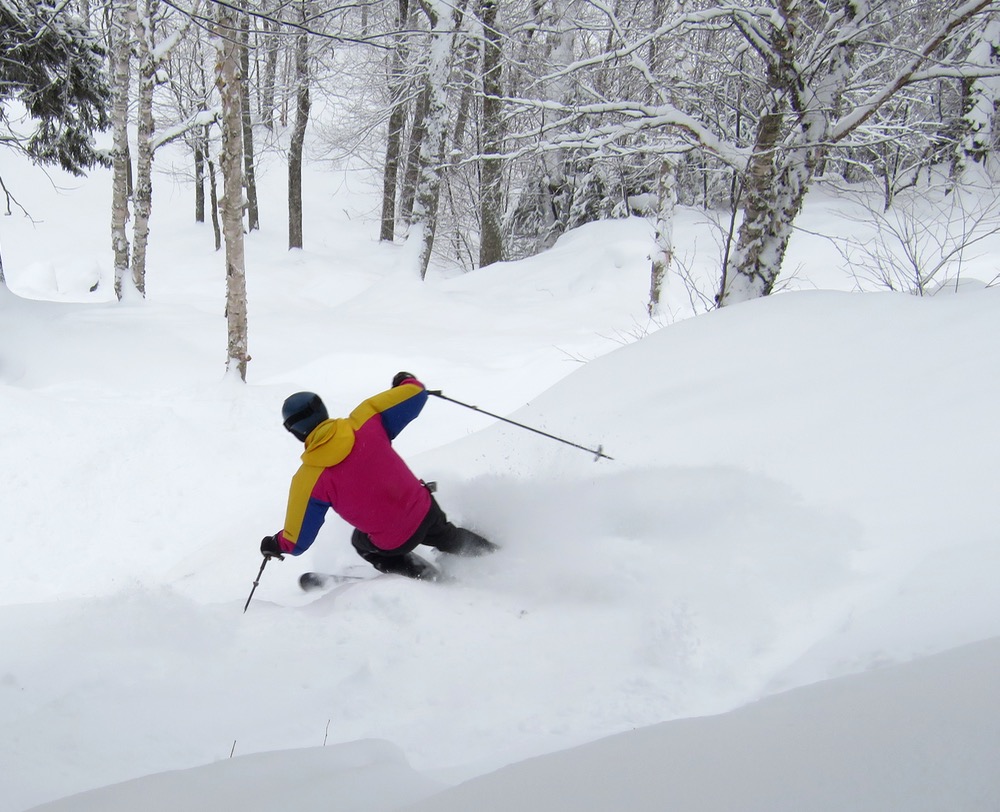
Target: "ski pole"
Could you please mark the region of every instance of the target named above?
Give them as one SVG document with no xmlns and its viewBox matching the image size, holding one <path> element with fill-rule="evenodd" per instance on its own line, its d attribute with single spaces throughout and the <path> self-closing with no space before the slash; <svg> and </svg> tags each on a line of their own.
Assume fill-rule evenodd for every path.
<svg viewBox="0 0 1000 812">
<path fill-rule="evenodd" d="M 261 576 L 270 557 L 265 555 L 262 562 L 260 569 L 254 582 L 243 611 L 245 614 L 256 589 L 259 584 Z"/>
<path fill-rule="evenodd" d="M 441 399 L 481 413 L 518 427 L 541 435 L 576 448 L 587 451 L 595 455 L 595 462 L 600 458 L 614 460 L 610 456 L 603 453 L 603 446 L 599 444 L 596 450 L 572 442 L 540 430 L 509 419 L 444 395 L 441 390 L 427 390 L 427 393 Z"/>
</svg>

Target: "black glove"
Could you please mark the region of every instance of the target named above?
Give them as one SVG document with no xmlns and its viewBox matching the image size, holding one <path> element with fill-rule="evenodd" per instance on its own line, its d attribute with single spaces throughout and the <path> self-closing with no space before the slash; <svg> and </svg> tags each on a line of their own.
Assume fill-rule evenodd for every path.
<svg viewBox="0 0 1000 812">
<path fill-rule="evenodd" d="M 260 547 L 261 552 L 265 557 L 269 558 L 273 557 L 283 561 L 283 555 L 278 543 L 277 536 L 267 536 L 262 539 Z"/>
<path fill-rule="evenodd" d="M 404 371 L 399 371 L 394 377 L 392 381 L 392 386 L 394 387 L 398 386 L 405 380 L 412 378 L 417 378 L 412 373 Z"/>
</svg>

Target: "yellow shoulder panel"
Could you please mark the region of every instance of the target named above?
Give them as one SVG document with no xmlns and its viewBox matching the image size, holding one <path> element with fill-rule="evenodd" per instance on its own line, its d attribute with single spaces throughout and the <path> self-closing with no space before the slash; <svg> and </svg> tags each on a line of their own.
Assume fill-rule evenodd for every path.
<svg viewBox="0 0 1000 812">
<path fill-rule="evenodd" d="M 313 489 L 320 475 L 324 469 L 316 466 L 302 465 L 293 477 L 291 482 L 283 532 L 285 539 L 293 543 L 297 541 Z"/>
<path fill-rule="evenodd" d="M 351 412 L 349 419 L 354 429 L 359 427 L 376 414 L 381 413 L 407 400 L 422 390 L 414 384 L 404 384 L 390 389 L 368 398 L 360 404 Z"/>
</svg>

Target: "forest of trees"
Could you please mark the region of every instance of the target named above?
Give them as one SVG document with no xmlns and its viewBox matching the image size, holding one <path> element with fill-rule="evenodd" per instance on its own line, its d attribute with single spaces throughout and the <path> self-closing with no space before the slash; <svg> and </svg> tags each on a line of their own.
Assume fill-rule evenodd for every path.
<svg viewBox="0 0 1000 812">
<path fill-rule="evenodd" d="M 956 186 L 987 177 L 1000 140 L 996 125 L 1000 80 L 1000 0 L 324 0 L 0 0 L 0 139 L 32 159 L 82 171 L 100 161 L 113 167 L 114 201 L 110 217 L 118 297 L 144 291 L 146 246 L 154 212 L 153 161 L 163 143 L 182 141 L 190 155 L 193 218 L 212 219 L 217 250 L 225 243 L 229 291 L 230 362 L 246 375 L 243 236 L 276 211 L 259 211 L 253 170 L 262 150 L 279 151 L 287 158 L 289 248 L 303 247 L 301 177 L 306 143 L 316 156 L 348 157 L 370 167 L 382 186 L 381 240 L 418 240 L 418 273 L 423 276 L 432 257 L 469 269 L 542 251 L 567 230 L 593 220 L 637 214 L 654 222 L 649 308 L 654 313 L 673 257 L 672 220 L 677 204 L 703 207 L 727 225 L 713 307 L 767 295 L 774 289 L 803 198 L 817 179 L 834 177 L 879 188 L 887 210 L 900 192 L 935 175 Z M 21 105 L 38 125 L 34 135 L 15 131 L 13 105 Z M 89 135 L 100 129 L 112 133 L 110 154 L 90 150 Z M 315 116 L 336 97 L 336 116 Z"/>
</svg>

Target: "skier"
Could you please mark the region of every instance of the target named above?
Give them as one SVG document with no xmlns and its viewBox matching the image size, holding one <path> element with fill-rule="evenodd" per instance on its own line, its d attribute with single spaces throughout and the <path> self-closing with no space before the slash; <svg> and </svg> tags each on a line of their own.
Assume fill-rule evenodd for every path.
<svg viewBox="0 0 1000 812">
<path fill-rule="evenodd" d="M 421 543 L 451 554 L 476 556 L 495 551 L 497 546 L 475 533 L 450 523 L 426 484 L 415 476 L 390 443 L 421 411 L 428 397 L 424 386 L 409 372 L 399 372 L 393 379 L 391 388 L 364 401 L 346 418 L 331 419 L 318 394 L 300 391 L 286 398 L 282 410 L 284 427 L 305 445 L 301 466 L 292 479 L 284 529 L 262 540 L 260 549 L 264 556 L 282 559 L 284 554 L 300 555 L 312 545 L 330 507 L 354 528 L 351 541 L 358 554 L 380 571 L 428 580 L 439 578 L 438 568 L 412 552 Z"/>
</svg>

